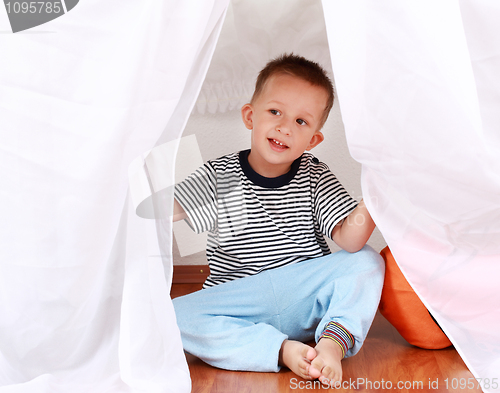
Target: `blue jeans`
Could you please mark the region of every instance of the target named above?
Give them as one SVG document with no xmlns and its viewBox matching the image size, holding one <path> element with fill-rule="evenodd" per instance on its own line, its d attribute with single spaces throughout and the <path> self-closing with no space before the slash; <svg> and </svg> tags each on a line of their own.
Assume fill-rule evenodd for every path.
<svg viewBox="0 0 500 393">
<path fill-rule="evenodd" d="M 279 371 L 278 360 L 279 352 L 284 339 L 290 339 L 305 342 L 313 340 L 317 342 L 326 324 L 331 321 L 339 322 L 356 338 L 354 345 L 345 356 L 352 356 L 359 351 L 369 330 L 378 306 L 384 278 L 384 265 L 382 257 L 370 247 L 366 246 L 356 254 L 342 251 L 322 257 L 270 270 L 205 289 L 173 300 L 184 349 L 209 364 L 223 369 L 249 371 Z"/>
</svg>

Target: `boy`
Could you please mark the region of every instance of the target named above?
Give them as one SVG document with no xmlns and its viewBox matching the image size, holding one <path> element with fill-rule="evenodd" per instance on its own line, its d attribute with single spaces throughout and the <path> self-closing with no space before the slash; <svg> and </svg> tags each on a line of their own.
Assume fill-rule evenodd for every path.
<svg viewBox="0 0 500 393">
<path fill-rule="evenodd" d="M 333 86 L 320 65 L 294 55 L 285 55 L 268 63 L 260 73 L 251 102 L 243 106 L 241 111 L 244 125 L 252 131 L 250 150 L 232 154 L 209 162 L 175 188 L 174 220 L 185 219 L 196 232 L 209 231 L 207 254 L 211 272 L 202 290 L 173 300 L 185 350 L 214 366 L 231 370 L 276 371 L 284 365 L 303 378 L 314 379 L 333 385 L 342 379 L 341 358 L 355 354 L 360 349 L 377 309 L 384 275 L 383 263 L 380 255 L 365 245 L 375 226 L 363 202 L 355 203 L 327 167 L 308 152 L 324 140 L 321 130 L 333 105 Z M 323 235 L 330 236 L 343 250 L 331 255 Z M 303 343 L 313 339 L 318 343 L 313 348 Z"/>
</svg>

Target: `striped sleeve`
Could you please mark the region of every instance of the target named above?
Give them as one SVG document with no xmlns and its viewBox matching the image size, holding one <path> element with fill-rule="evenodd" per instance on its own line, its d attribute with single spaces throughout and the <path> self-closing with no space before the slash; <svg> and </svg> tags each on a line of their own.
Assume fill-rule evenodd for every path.
<svg viewBox="0 0 500 393">
<path fill-rule="evenodd" d="M 188 218 L 187 223 L 196 233 L 200 233 L 214 229 L 217 221 L 216 192 L 216 174 L 210 163 L 206 163 L 187 178 L 175 186 L 175 198 L 179 203 L 187 214 Z"/>
<path fill-rule="evenodd" d="M 356 200 L 352 198 L 335 176 L 324 163 L 324 169 L 317 180 L 313 194 L 314 212 L 321 231 L 324 235 L 331 238 L 333 229 L 341 220 L 345 218 L 355 209 L 358 204 Z"/>
</svg>

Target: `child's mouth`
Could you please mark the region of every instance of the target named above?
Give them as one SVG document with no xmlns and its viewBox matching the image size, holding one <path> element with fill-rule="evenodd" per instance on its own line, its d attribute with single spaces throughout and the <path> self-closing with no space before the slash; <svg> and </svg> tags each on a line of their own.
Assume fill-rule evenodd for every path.
<svg viewBox="0 0 500 393">
<path fill-rule="evenodd" d="M 282 151 L 288 148 L 288 146 L 284 144 L 283 143 L 271 138 L 268 139 L 268 140 L 270 144 L 273 149 L 278 151 Z"/>
</svg>

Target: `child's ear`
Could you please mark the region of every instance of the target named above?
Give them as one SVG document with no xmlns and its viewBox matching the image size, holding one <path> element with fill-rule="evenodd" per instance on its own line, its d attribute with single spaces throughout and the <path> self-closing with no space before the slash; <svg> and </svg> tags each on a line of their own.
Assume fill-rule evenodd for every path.
<svg viewBox="0 0 500 393">
<path fill-rule="evenodd" d="M 307 151 L 311 150 L 313 148 L 319 144 L 324 140 L 324 135 L 319 131 L 317 131 L 313 136 L 310 141 L 310 142 L 306 148 Z"/>
<path fill-rule="evenodd" d="M 253 128 L 253 108 L 251 104 L 245 104 L 241 109 L 241 111 L 242 119 L 247 129 L 252 130 Z"/>
</svg>

